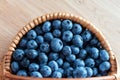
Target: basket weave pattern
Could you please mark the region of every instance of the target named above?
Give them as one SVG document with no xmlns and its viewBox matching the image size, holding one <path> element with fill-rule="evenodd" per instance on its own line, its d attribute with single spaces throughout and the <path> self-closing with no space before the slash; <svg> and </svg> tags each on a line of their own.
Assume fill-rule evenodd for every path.
<svg viewBox="0 0 120 80">
<path fill-rule="evenodd" d="M 26 33 L 37 25 L 42 23 L 48 20 L 59 19 L 69 19 L 80 24 L 85 28 L 86 28 L 92 32 L 98 39 L 101 43 L 101 44 L 103 47 L 104 48 L 109 52 L 111 67 L 110 71 L 108 76 L 98 77 L 86 78 L 70 79 L 66 78 L 58 79 L 59 80 L 116 80 L 116 76 L 115 76 L 117 73 L 117 66 L 116 59 L 112 50 L 108 42 L 100 31 L 92 24 L 81 17 L 77 16 L 72 15 L 74 14 L 65 13 L 57 12 L 59 13 L 48 14 L 38 17 L 35 19 L 31 21 L 26 25 L 19 31 L 10 45 L 9 49 L 7 53 L 3 58 L 2 60 L 1 67 L 3 70 L 2 69 L 0 73 L 3 75 L 0 76 L 2 79 L 3 80 L 55 80 L 57 79 L 49 78 L 41 78 L 43 79 L 29 77 L 25 77 L 17 76 L 13 74 L 11 74 L 10 64 L 11 60 L 11 56 L 16 47 L 20 40 Z"/>
</svg>

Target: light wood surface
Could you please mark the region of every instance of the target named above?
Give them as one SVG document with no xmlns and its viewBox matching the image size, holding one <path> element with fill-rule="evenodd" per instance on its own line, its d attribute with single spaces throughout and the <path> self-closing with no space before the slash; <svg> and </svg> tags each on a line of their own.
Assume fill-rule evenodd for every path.
<svg viewBox="0 0 120 80">
<path fill-rule="evenodd" d="M 83 17 L 88 20 L 92 23 L 100 30 L 101 30 L 104 35 L 111 45 L 112 48 L 117 58 L 119 65 L 120 63 L 120 42 L 119 44 L 120 38 L 120 4 L 120 0 L 0 0 L 0 59 L 5 55 L 8 49 L 8 47 L 10 43 L 19 30 L 27 23 L 38 16 L 39 16 L 43 15 L 47 13 L 60 12 L 67 12 L 75 14 L 73 15 L 78 15 Z"/>
</svg>

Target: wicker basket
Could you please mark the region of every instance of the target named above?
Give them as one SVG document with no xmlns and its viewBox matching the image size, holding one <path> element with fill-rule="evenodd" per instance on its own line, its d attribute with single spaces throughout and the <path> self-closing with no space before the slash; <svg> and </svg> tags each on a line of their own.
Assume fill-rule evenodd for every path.
<svg viewBox="0 0 120 80">
<path fill-rule="evenodd" d="M 11 57 L 12 54 L 20 40 L 23 36 L 24 35 L 30 30 L 35 27 L 35 26 L 44 22 L 47 20 L 60 19 L 69 19 L 75 22 L 80 23 L 83 27 L 88 29 L 89 30 L 98 38 L 101 43 L 101 44 L 109 53 L 110 58 L 111 68 L 109 72 L 108 76 L 97 77 L 85 78 L 79 78 L 73 79 L 75 78 L 68 78 L 70 79 L 66 78 L 58 79 L 59 80 L 115 80 L 117 79 L 117 75 L 116 77 L 118 69 L 116 59 L 112 50 L 108 42 L 104 37 L 102 33 L 93 25 L 92 24 L 81 17 L 77 16 L 72 15 L 74 14 L 64 13 L 59 12 L 57 13 L 48 14 L 38 17 L 30 22 L 26 25 L 19 31 L 10 45 L 9 49 L 7 53 L 3 58 L 1 64 L 0 68 L 1 66 L 0 74 L 1 80 L 58 80 L 54 78 L 41 78 L 43 79 L 39 78 L 27 77 L 17 76 L 11 73 L 10 67 Z"/>
</svg>

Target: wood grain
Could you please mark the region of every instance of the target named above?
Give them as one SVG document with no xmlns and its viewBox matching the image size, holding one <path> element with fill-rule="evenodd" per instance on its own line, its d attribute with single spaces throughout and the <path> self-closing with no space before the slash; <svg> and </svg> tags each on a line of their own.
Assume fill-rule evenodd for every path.
<svg viewBox="0 0 120 80">
<path fill-rule="evenodd" d="M 120 14 L 119 16 L 120 12 L 120 0 L 110 0 L 112 1 L 107 0 L 101 1 L 103 0 L 63 0 L 65 1 L 57 0 L 19 0 L 0 0 L 0 56 L 0 60 L 4 54 L 5 55 L 8 49 L 8 47 L 10 43 L 13 39 L 14 37 L 17 33 L 24 25 L 38 16 L 40 16 L 47 13 L 60 12 L 67 12 L 75 14 L 73 15 L 78 15 L 83 17 L 88 20 L 92 23 L 99 29 L 100 29 L 103 34 L 104 34 L 106 38 L 109 42 L 117 58 L 118 62 L 119 65 L 120 63 L 120 57 L 119 59 L 120 53 L 119 55 L 120 49 L 120 42 L 119 44 L 120 38 Z"/>
</svg>

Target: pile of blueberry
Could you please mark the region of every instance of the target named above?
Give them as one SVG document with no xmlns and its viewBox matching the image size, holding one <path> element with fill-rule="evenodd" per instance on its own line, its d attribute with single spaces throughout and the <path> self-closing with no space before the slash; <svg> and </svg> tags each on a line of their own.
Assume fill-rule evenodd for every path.
<svg viewBox="0 0 120 80">
<path fill-rule="evenodd" d="M 109 55 L 107 51 L 102 47 L 99 41 L 89 30 L 82 27 L 83 26 L 79 24 L 70 20 L 58 20 L 60 19 L 57 20 L 47 21 L 42 24 L 40 24 L 28 32 L 20 41 L 17 47 L 13 53 L 12 57 L 11 66 L 11 70 L 13 74 L 21 76 L 27 76 L 43 78 L 49 78 L 47 77 L 56 78 L 82 78 L 98 76 L 106 76 L 108 73 L 110 69 L 111 65 L 109 61 Z"/>
</svg>

